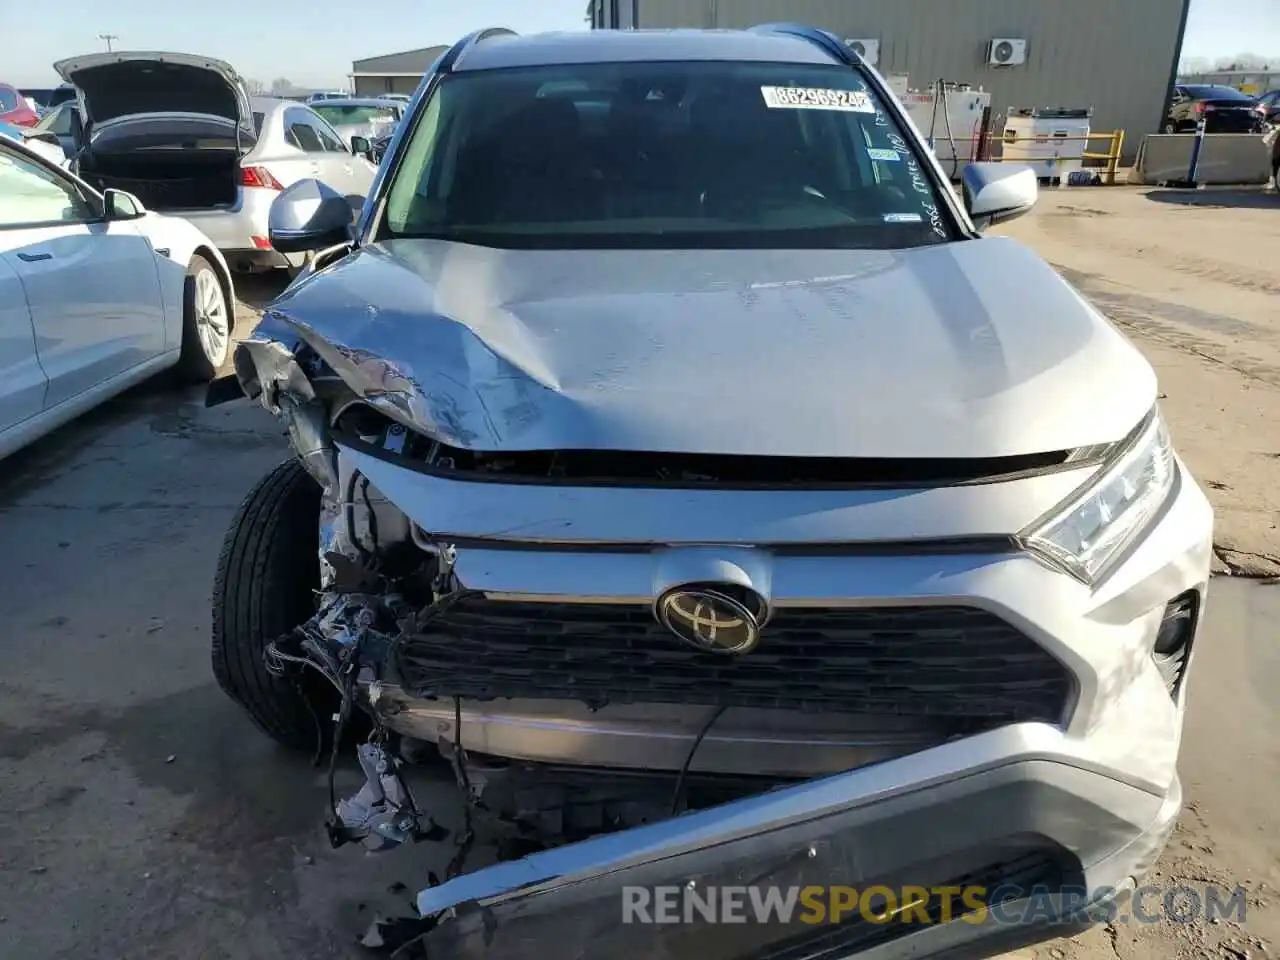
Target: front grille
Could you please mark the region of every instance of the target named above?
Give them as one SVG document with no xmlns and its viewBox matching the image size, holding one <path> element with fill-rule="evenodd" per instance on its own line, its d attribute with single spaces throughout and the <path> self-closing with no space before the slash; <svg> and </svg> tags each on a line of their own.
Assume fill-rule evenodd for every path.
<svg viewBox="0 0 1280 960">
<path fill-rule="evenodd" d="M 958 606 L 778 609 L 764 628 L 758 648 L 737 658 L 705 653 L 687 646 L 658 624 L 646 606 L 495 601 L 477 597 L 458 601 L 430 621 L 428 631 L 404 639 L 395 659 L 400 681 L 415 697 L 480 699 L 519 698 L 580 700 L 595 708 L 606 704 L 665 703 L 974 720 L 962 733 L 1022 721 L 1061 722 L 1074 685 L 1066 668 L 1020 631 L 990 612 Z"/>
</svg>

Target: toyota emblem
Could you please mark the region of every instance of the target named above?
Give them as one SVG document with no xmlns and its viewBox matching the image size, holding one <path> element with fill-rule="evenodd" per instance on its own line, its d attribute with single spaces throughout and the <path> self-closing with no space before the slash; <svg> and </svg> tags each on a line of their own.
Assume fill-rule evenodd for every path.
<svg viewBox="0 0 1280 960">
<path fill-rule="evenodd" d="M 744 654 L 754 648 L 759 640 L 761 628 L 767 616 L 765 601 L 752 591 L 726 585 L 722 586 L 684 586 L 668 591 L 659 599 L 655 611 L 660 622 L 678 638 L 687 644 L 705 652 L 729 655 Z"/>
</svg>

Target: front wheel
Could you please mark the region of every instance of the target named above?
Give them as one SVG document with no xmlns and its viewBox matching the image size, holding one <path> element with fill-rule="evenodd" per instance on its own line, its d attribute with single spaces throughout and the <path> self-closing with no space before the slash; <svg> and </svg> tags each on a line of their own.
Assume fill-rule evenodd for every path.
<svg viewBox="0 0 1280 960">
<path fill-rule="evenodd" d="M 230 349 L 234 314 L 219 274 L 205 258 L 197 254 L 192 257 L 186 273 L 183 298 L 183 330 L 178 372 L 179 378 L 187 382 L 206 382 L 213 378 L 226 361 Z"/>
<path fill-rule="evenodd" d="M 1163 131 L 1166 134 L 1176 134 L 1180 132 L 1177 124 L 1172 121 L 1167 121 L 1164 126 Z"/>
<path fill-rule="evenodd" d="M 212 667 L 219 686 L 244 709 L 257 726 L 280 744 L 294 749 L 315 750 L 329 739 L 329 719 L 340 702 L 337 693 L 320 675 L 307 668 L 297 676 L 277 677 L 265 668 L 264 653 L 267 645 L 309 619 L 316 611 L 315 591 L 319 588 L 319 520 L 322 489 L 295 458 L 278 465 L 251 490 L 233 517 L 218 559 L 212 597 Z"/>
</svg>

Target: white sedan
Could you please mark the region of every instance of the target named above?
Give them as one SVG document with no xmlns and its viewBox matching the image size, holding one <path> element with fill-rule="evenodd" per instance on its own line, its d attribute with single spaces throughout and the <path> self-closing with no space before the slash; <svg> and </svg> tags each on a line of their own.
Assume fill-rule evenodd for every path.
<svg viewBox="0 0 1280 960">
<path fill-rule="evenodd" d="M 149 212 L 130 194 L 110 189 L 102 195 L 24 145 L 0 137 L 0 458 L 144 379 L 170 367 L 188 382 L 208 381 L 227 360 L 233 328 L 234 291 L 227 264 L 206 237 L 188 222 Z"/>
</svg>

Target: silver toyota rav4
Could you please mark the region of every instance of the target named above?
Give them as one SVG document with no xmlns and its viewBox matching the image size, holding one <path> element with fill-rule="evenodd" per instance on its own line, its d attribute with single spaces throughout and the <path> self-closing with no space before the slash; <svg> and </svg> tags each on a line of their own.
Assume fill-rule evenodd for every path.
<svg viewBox="0 0 1280 960">
<path fill-rule="evenodd" d="M 1161 852 L 1181 806 L 1177 761 L 1189 666 L 1210 572 L 1212 510 L 1170 445 L 1151 366 L 1100 314 L 1031 250 L 983 229 L 1026 212 L 1037 197 L 1033 172 L 1006 164 L 971 164 L 957 193 L 880 76 L 827 32 L 774 24 L 746 31 L 594 32 L 526 37 L 484 30 L 454 45 L 423 82 L 356 223 L 344 199 L 311 180 L 286 189 L 271 211 L 274 249 L 317 255 L 237 350 L 230 394 L 254 397 L 286 423 L 296 454 L 252 490 L 224 543 L 214 597 L 214 666 L 221 684 L 271 737 L 301 748 L 356 752 L 368 778 L 360 793 L 330 804 L 330 838 L 378 847 L 441 834 L 406 785 L 406 764 L 436 764 L 459 784 L 469 824 L 446 877 L 424 882 L 408 941 L 431 957 L 815 958 L 980 955 L 1064 933 L 1105 916 Z M 493 848 L 482 869 L 466 863 L 472 838 Z"/>
</svg>

